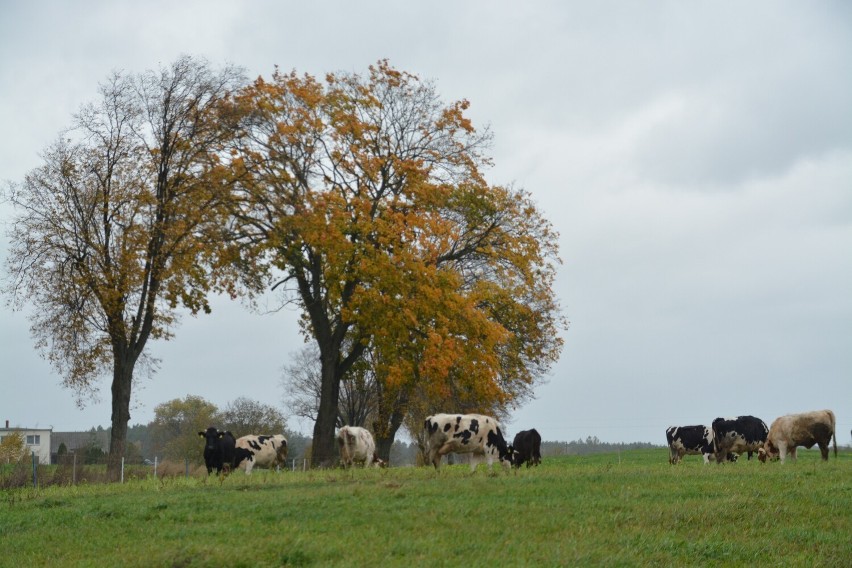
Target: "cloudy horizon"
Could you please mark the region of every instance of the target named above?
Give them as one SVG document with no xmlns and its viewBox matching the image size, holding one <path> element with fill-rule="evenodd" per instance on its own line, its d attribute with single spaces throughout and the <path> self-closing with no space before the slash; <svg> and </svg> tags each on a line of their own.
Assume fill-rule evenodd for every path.
<svg viewBox="0 0 852 568">
<path fill-rule="evenodd" d="M 509 433 L 535 426 L 546 440 L 569 441 L 594 436 L 605 442 L 664 442 L 667 425 L 708 424 L 717 416 L 756 415 L 768 423 L 782 414 L 829 408 L 837 414 L 837 442 L 849 445 L 852 420 L 852 88 L 852 5 L 836 2 L 675 3 L 563 2 L 433 2 L 421 5 L 373 0 L 365 2 L 148 2 L 35 3 L 6 5 L 0 27 L 0 122 L 6 127 L 0 155 L 0 183 L 20 182 L 83 104 L 96 98 L 98 84 L 115 68 L 135 73 L 171 63 L 183 53 L 244 67 L 250 77 L 291 69 L 319 76 L 339 70 L 362 73 L 379 59 L 434 82 L 444 101 L 468 99 L 474 125 L 494 132 L 488 181 L 526 189 L 558 232 L 562 259 L 554 289 L 568 321 L 562 356 L 533 399 L 511 414 Z M 271 313 L 255 314 L 238 302 L 216 297 L 211 316 L 183 317 L 171 342 L 149 342 L 148 351 L 161 362 L 153 379 L 136 381 L 130 424 L 151 422 L 156 405 L 193 394 L 222 407 L 242 396 L 283 408 L 282 369 L 303 345 L 294 309 L 277 311 L 273 293 L 263 300 Z M 77 430 L 110 425 L 109 380 L 100 382 L 100 400 L 79 409 L 58 375 L 35 350 L 25 312 L 13 312 L 3 300 L 0 417 L 16 426 Z M 313 426 L 290 419 L 289 426 L 309 434 Z M 14 211 L 0 203 L 0 219 L 7 224 Z M 9 243 L 4 229 L 0 259 L 6 258 Z"/>
</svg>

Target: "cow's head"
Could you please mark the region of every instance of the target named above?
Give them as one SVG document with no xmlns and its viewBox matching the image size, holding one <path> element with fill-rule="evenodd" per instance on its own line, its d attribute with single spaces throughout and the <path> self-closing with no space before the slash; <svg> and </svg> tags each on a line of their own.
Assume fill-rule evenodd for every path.
<svg viewBox="0 0 852 568">
<path fill-rule="evenodd" d="M 768 460 L 773 461 L 780 459 L 780 452 L 770 440 L 767 440 L 764 444 L 764 446 L 758 449 L 758 459 L 764 463 Z"/>
<path fill-rule="evenodd" d="M 522 457 L 521 453 L 514 449 L 513 446 L 509 446 L 509 452 L 511 457 L 511 461 L 515 468 L 520 468 L 524 464 L 526 460 Z"/>
<path fill-rule="evenodd" d="M 518 454 L 511 445 L 508 445 L 505 452 L 499 451 L 499 457 L 501 464 L 506 468 L 508 468 L 515 464 L 518 458 Z"/>
<path fill-rule="evenodd" d="M 211 426 L 205 431 L 199 431 L 198 434 L 201 437 L 205 438 L 205 445 L 207 448 L 212 450 L 217 448 L 217 443 L 219 439 L 223 437 L 224 432 L 219 432 L 217 428 Z"/>
</svg>

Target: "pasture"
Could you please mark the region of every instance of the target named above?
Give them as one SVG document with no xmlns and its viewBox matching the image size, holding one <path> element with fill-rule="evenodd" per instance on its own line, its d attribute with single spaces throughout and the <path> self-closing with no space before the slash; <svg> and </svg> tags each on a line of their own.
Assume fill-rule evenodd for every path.
<svg viewBox="0 0 852 568">
<path fill-rule="evenodd" d="M 819 451 L 802 451 L 797 464 L 747 462 L 702 466 L 699 457 L 690 456 L 674 468 L 667 463 L 667 448 L 582 457 L 546 457 L 540 467 L 506 474 L 497 465 L 493 476 L 482 466 L 471 476 L 468 466 L 444 466 L 438 475 L 430 468 L 393 468 L 385 470 L 282 472 L 255 471 L 250 478 L 239 472 L 226 478 L 152 478 L 116 484 L 6 490 L 0 493 L 0 566 L 369 566 L 553 566 L 720 565 L 849 566 L 852 548 L 852 454 L 848 450 L 826 463 L 819 462 Z"/>
</svg>

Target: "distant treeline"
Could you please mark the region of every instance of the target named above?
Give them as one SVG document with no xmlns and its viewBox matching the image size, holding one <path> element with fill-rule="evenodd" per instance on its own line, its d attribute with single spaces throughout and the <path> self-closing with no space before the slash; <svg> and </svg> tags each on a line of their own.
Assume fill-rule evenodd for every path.
<svg viewBox="0 0 852 568">
<path fill-rule="evenodd" d="M 645 442 L 619 443 L 609 443 L 600 441 L 596 436 L 589 436 L 585 440 L 579 439 L 570 442 L 554 441 L 543 441 L 541 448 L 542 456 L 582 455 L 591 454 L 616 452 L 626 450 L 653 448 L 659 448 L 664 446 Z"/>
</svg>

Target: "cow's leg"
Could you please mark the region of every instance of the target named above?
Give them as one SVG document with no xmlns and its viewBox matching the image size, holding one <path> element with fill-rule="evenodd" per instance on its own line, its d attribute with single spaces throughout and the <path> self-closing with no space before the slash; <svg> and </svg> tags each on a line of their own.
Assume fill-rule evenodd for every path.
<svg viewBox="0 0 852 568">
<path fill-rule="evenodd" d="M 475 472 L 475 471 L 481 460 L 480 456 L 473 452 L 470 456 L 471 473 Z M 492 462 L 490 455 L 487 459 L 487 463 L 490 471 Z"/>
<path fill-rule="evenodd" d="M 818 443 L 822 458 L 823 461 L 828 461 L 829 457 L 829 448 L 828 443 L 820 443 L 822 442 Z"/>
<path fill-rule="evenodd" d="M 782 464 L 783 463 L 784 463 L 786 459 L 787 451 L 787 447 L 785 442 L 781 442 L 778 444 L 779 458 Z"/>
<path fill-rule="evenodd" d="M 798 447 L 794 446 L 789 450 L 789 454 L 792 461 L 797 461 L 797 448 Z"/>
<path fill-rule="evenodd" d="M 429 462 L 433 464 L 436 470 L 439 470 L 440 465 L 442 457 L 445 454 L 441 452 L 441 448 L 429 448 Z"/>
</svg>

